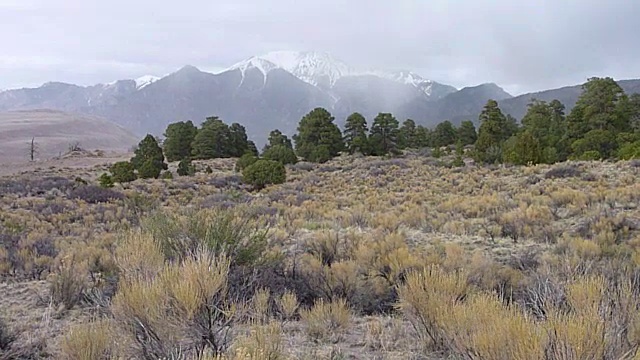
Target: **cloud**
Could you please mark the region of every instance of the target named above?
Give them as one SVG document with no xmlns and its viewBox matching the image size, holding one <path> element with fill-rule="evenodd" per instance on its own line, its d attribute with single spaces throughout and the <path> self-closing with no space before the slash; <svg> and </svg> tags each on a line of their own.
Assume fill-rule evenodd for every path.
<svg viewBox="0 0 640 360">
<path fill-rule="evenodd" d="M 37 80 L 43 82 L 64 76 L 65 81 L 81 83 L 105 81 L 157 72 L 161 75 L 189 63 L 208 70 L 224 68 L 252 55 L 284 49 L 329 51 L 340 58 L 357 66 L 414 70 L 427 77 L 459 87 L 493 81 L 516 93 L 583 82 L 588 76 L 609 75 L 618 78 L 640 77 L 640 47 L 636 36 L 640 2 L 626 0 L 504 1 L 456 0 L 414 1 L 350 0 L 301 1 L 285 0 L 262 1 L 254 0 L 187 0 L 173 2 L 114 0 L 107 2 L 84 0 L 0 0 L 0 41 L 4 56 L 0 63 L 0 87 L 12 87 Z"/>
</svg>

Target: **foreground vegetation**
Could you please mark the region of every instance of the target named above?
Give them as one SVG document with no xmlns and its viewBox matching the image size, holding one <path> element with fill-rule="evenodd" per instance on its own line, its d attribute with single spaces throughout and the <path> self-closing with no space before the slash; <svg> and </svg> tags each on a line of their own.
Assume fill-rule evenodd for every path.
<svg viewBox="0 0 640 360">
<path fill-rule="evenodd" d="M 127 358 L 226 359 L 373 358 L 408 359 L 632 359 L 640 356 L 639 252 L 640 240 L 640 165 L 636 162 L 574 162 L 526 167 L 446 166 L 456 155 L 434 158 L 415 151 L 398 158 L 339 156 L 321 165 L 304 162 L 286 165 L 286 182 L 257 190 L 245 183 L 235 170 L 236 159 L 193 161 L 194 176 L 167 179 L 139 179 L 105 188 L 94 185 L 108 166 L 80 171 L 53 168 L 0 181 L 0 275 L 5 283 L 0 300 L 0 358 L 43 358 L 96 359 Z M 31 289 L 35 295 L 30 301 L 23 289 Z M 176 171 L 177 163 L 169 163 L 166 171 Z"/>
</svg>

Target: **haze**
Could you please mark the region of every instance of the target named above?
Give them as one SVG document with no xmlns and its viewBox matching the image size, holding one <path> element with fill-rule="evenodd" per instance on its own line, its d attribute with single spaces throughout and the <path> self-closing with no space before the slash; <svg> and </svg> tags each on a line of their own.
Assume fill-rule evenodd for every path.
<svg viewBox="0 0 640 360">
<path fill-rule="evenodd" d="M 393 70 L 408 69 L 428 78 L 460 88 L 485 82 L 495 82 L 513 94 L 581 83 L 591 76 L 611 76 L 617 79 L 640 78 L 640 44 L 637 21 L 640 16 L 640 2 L 632 0 L 498 1 L 461 0 L 457 1 L 401 1 L 327 0 L 323 1 L 193 0 L 174 1 L 126 0 L 99 1 L 73 0 L 0 0 L 0 89 L 40 85 L 48 81 L 61 81 L 87 85 L 150 74 L 161 76 L 188 64 L 210 71 L 218 71 L 250 56 L 276 50 L 310 50 L 327 51 L 351 65 Z"/>
</svg>

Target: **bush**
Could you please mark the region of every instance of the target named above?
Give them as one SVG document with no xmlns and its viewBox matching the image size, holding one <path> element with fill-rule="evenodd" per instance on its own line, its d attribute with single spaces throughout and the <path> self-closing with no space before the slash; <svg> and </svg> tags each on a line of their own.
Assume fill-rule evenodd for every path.
<svg viewBox="0 0 640 360">
<path fill-rule="evenodd" d="M 636 142 L 626 144 L 621 147 L 618 154 L 619 158 L 623 160 L 640 159 L 640 141 L 636 141 Z"/>
<path fill-rule="evenodd" d="M 192 163 L 190 159 L 184 159 L 179 162 L 177 170 L 177 174 L 180 176 L 192 176 L 196 173 L 195 168 Z"/>
<path fill-rule="evenodd" d="M 86 282 L 85 278 L 88 270 L 83 266 L 79 266 L 75 259 L 64 259 L 57 273 L 52 276 L 49 281 L 50 291 L 51 297 L 54 304 L 63 304 L 66 310 L 71 309 L 79 303 L 83 298 L 86 287 Z"/>
<path fill-rule="evenodd" d="M 0 359 L 3 352 L 9 349 L 9 348 L 16 338 L 14 334 L 10 331 L 7 325 L 4 320 L 0 317 Z"/>
<path fill-rule="evenodd" d="M 591 151 L 586 151 L 579 156 L 579 160 L 588 161 L 593 161 L 600 160 L 602 157 L 599 151 L 595 150 L 589 150 Z"/>
<path fill-rule="evenodd" d="M 545 174 L 545 178 L 549 179 L 562 178 L 579 177 L 584 172 L 578 168 L 574 166 L 557 166 L 550 170 Z"/>
<path fill-rule="evenodd" d="M 275 145 L 270 147 L 264 152 L 262 157 L 267 160 L 278 161 L 286 165 L 289 164 L 296 164 L 298 160 L 296 155 L 294 151 L 290 148 L 283 145 Z"/>
<path fill-rule="evenodd" d="M 213 168 L 212 170 L 211 166 L 207 165 L 205 169 L 205 173 L 208 174 L 212 174 L 213 172 Z"/>
<path fill-rule="evenodd" d="M 99 183 L 101 187 L 106 188 L 111 188 L 114 186 L 114 182 L 112 177 L 108 174 L 107 173 L 103 173 L 99 178 Z"/>
<path fill-rule="evenodd" d="M 109 320 L 98 320 L 85 324 L 80 324 L 73 326 L 69 332 L 65 337 L 61 344 L 61 350 L 65 359 L 77 360 L 102 359 L 107 359 L 111 358 L 112 335 Z"/>
<path fill-rule="evenodd" d="M 161 179 L 169 180 L 173 179 L 173 174 L 169 171 L 165 171 L 161 173 L 160 178 Z"/>
<path fill-rule="evenodd" d="M 111 175 L 113 182 L 119 183 L 123 183 L 130 182 L 136 180 L 136 177 L 133 165 L 127 161 L 121 161 L 113 164 L 110 168 Z"/>
<path fill-rule="evenodd" d="M 246 153 L 237 160 L 235 167 L 235 171 L 238 172 L 242 172 L 244 169 L 258 161 L 258 157 L 252 154 L 248 153 Z"/>
<path fill-rule="evenodd" d="M 152 178 L 157 179 L 160 175 L 160 174 L 163 169 L 163 163 L 157 162 L 152 159 L 148 159 L 142 164 L 138 170 L 138 176 L 143 179 L 148 179 Z"/>
<path fill-rule="evenodd" d="M 257 189 L 261 189 L 270 184 L 280 184 L 286 182 L 286 170 L 283 164 L 277 161 L 265 160 L 259 160 L 254 163 L 243 170 L 243 178 L 245 183 L 252 185 Z"/>
<path fill-rule="evenodd" d="M 300 315 L 301 319 L 305 325 L 307 334 L 312 340 L 323 340 L 330 336 L 335 336 L 339 337 L 350 325 L 351 317 L 351 312 L 345 300 L 340 299 L 329 303 L 322 300 L 317 301 L 311 309 L 307 310 L 301 310 Z"/>
<path fill-rule="evenodd" d="M 97 203 L 104 203 L 116 200 L 120 200 L 124 199 L 124 195 L 122 193 L 109 189 L 92 185 L 85 186 L 81 186 L 71 191 L 68 196 L 71 199 L 78 199 L 86 201 L 88 203 L 96 204 Z"/>
</svg>

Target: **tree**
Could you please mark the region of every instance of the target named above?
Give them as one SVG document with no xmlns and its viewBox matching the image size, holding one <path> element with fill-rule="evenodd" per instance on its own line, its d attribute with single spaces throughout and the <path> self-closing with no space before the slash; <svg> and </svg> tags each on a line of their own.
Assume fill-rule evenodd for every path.
<svg viewBox="0 0 640 360">
<path fill-rule="evenodd" d="M 253 141 L 249 140 L 248 142 L 247 140 L 247 149 L 246 153 L 248 153 L 258 157 L 259 153 L 255 144 Z"/>
<path fill-rule="evenodd" d="M 416 139 L 416 147 L 421 148 L 427 147 L 431 147 L 432 145 L 432 132 L 428 129 L 421 125 L 417 125 L 415 133 Z"/>
<path fill-rule="evenodd" d="M 35 161 L 35 158 L 38 152 L 38 146 L 36 142 L 34 137 L 33 136 L 31 140 L 29 143 L 29 147 L 28 152 L 29 158 L 31 162 Z"/>
<path fill-rule="evenodd" d="M 477 139 L 477 134 L 475 126 L 472 121 L 466 120 L 468 121 L 463 121 L 460 125 L 457 130 L 457 139 L 461 142 L 463 146 L 470 145 L 475 143 Z"/>
<path fill-rule="evenodd" d="M 112 178 L 109 174 L 105 173 L 104 173 L 98 178 L 100 186 L 104 188 L 111 188 L 114 186 L 114 182 Z"/>
<path fill-rule="evenodd" d="M 232 157 L 240 157 L 249 150 L 248 143 L 248 139 L 245 127 L 237 123 L 232 123 L 229 128 L 228 151 L 228 155 Z"/>
<path fill-rule="evenodd" d="M 588 132 L 582 137 L 572 142 L 571 147 L 573 155 L 573 158 L 580 159 L 584 159 L 584 154 L 588 152 L 592 154 L 596 152 L 601 156 L 598 158 L 610 158 L 617 154 L 618 145 L 616 137 L 613 131 L 602 129 L 595 129 Z"/>
<path fill-rule="evenodd" d="M 196 170 L 190 159 L 187 158 L 182 160 L 178 163 L 177 174 L 180 176 L 191 176 L 195 174 Z"/>
<path fill-rule="evenodd" d="M 390 153 L 397 154 L 398 150 L 397 144 L 399 131 L 398 129 L 399 123 L 393 115 L 389 113 L 379 113 L 374 120 L 373 124 L 370 131 L 370 144 L 373 155 L 386 155 Z"/>
<path fill-rule="evenodd" d="M 503 160 L 508 163 L 518 165 L 539 164 L 542 160 L 542 151 L 538 139 L 534 137 L 532 133 L 527 130 L 517 135 L 514 135 L 505 142 L 503 148 Z"/>
<path fill-rule="evenodd" d="M 509 128 L 507 119 L 498 106 L 498 103 L 494 100 L 489 100 L 479 116 L 480 124 L 477 142 L 476 140 L 475 151 L 476 158 L 479 162 L 492 163 L 501 162 L 501 157 L 502 145 L 511 136 L 513 130 Z"/>
<path fill-rule="evenodd" d="M 595 77 L 589 79 L 583 86 L 583 91 L 576 104 L 567 118 L 567 137 L 574 155 L 579 157 L 581 152 L 595 150 L 600 151 L 600 155 L 606 158 L 611 156 L 618 146 L 615 140 L 619 133 L 631 131 L 631 103 L 621 87 L 611 78 L 599 78 Z M 589 139 L 585 143 L 585 139 L 590 132 Z M 606 144 L 602 141 L 612 141 Z"/>
<path fill-rule="evenodd" d="M 298 132 L 294 137 L 297 154 L 308 161 L 313 162 L 324 162 L 338 155 L 343 150 L 344 146 L 341 133 L 338 127 L 334 122 L 334 118 L 325 108 L 316 108 L 302 118 L 297 128 Z"/>
<path fill-rule="evenodd" d="M 109 169 L 113 182 L 120 183 L 124 183 L 134 181 L 137 177 L 135 173 L 135 170 L 131 162 L 124 161 L 120 161 L 113 164 Z"/>
<path fill-rule="evenodd" d="M 165 138 L 164 143 L 164 153 L 168 162 L 178 161 L 191 156 L 192 148 L 192 144 L 197 134 L 198 128 L 190 121 L 184 121 L 169 124 L 164 134 Z"/>
<path fill-rule="evenodd" d="M 352 154 L 359 152 L 363 154 L 368 154 L 368 150 L 369 150 L 367 134 L 368 130 L 366 119 L 359 113 L 352 113 L 346 120 L 344 135 L 344 142 L 349 153 Z"/>
<path fill-rule="evenodd" d="M 410 119 L 406 119 L 403 123 L 399 130 L 399 136 L 398 142 L 399 148 L 403 149 L 408 148 L 415 149 L 420 147 L 420 142 L 418 138 L 417 128 L 414 120 Z"/>
<path fill-rule="evenodd" d="M 192 153 L 195 159 L 227 158 L 231 156 L 231 146 L 230 142 L 231 132 L 228 126 L 217 117 L 208 117 L 203 123 L 192 144 Z"/>
<path fill-rule="evenodd" d="M 162 150 L 158 144 L 156 139 L 152 135 L 148 134 L 139 144 L 134 153 L 134 157 L 132 157 L 131 162 L 132 166 L 138 171 L 139 177 L 144 178 L 148 178 L 150 177 L 157 178 L 162 170 L 168 169 L 168 165 L 164 161 L 164 156 Z M 157 173 L 157 175 L 151 177 L 151 175 Z"/>
<path fill-rule="evenodd" d="M 250 153 L 246 153 L 237 160 L 235 166 L 235 171 L 237 172 L 241 172 L 247 167 L 251 165 L 257 161 L 258 157 Z"/>
<path fill-rule="evenodd" d="M 435 129 L 433 135 L 433 143 L 434 147 L 440 147 L 447 146 L 451 145 L 455 143 L 457 138 L 457 132 L 453 124 L 449 121 L 445 121 L 438 124 Z"/>
<path fill-rule="evenodd" d="M 266 144 L 263 150 L 264 153 L 270 147 L 279 145 L 287 147 L 291 149 L 293 149 L 292 143 L 290 139 L 279 130 L 277 129 L 276 129 L 270 132 L 267 145 Z"/>
<path fill-rule="evenodd" d="M 284 166 L 281 162 L 261 159 L 250 165 L 243 170 L 243 179 L 245 183 L 252 185 L 259 190 L 270 184 L 280 184 L 286 182 L 286 170 Z"/>
<path fill-rule="evenodd" d="M 553 163 L 559 161 L 565 160 L 568 155 L 568 149 L 566 141 L 566 122 L 564 114 L 564 105 L 557 100 L 554 100 L 548 103 L 534 99 L 528 106 L 528 110 L 522 120 L 523 129 L 533 136 L 540 145 L 542 156 L 540 161 L 546 163 Z"/>
<path fill-rule="evenodd" d="M 278 161 L 284 164 L 295 164 L 298 160 L 294 150 L 284 145 L 275 145 L 267 148 L 262 157 L 267 160 Z"/>
</svg>

